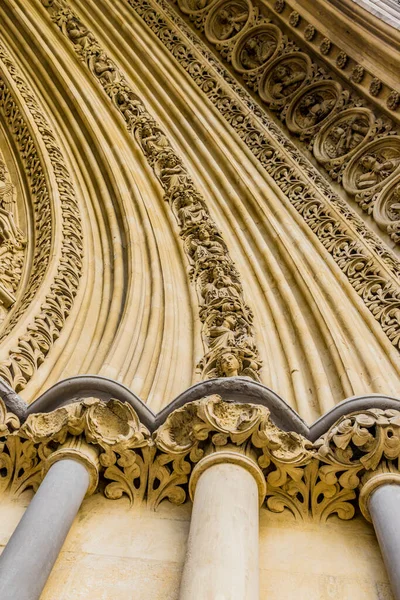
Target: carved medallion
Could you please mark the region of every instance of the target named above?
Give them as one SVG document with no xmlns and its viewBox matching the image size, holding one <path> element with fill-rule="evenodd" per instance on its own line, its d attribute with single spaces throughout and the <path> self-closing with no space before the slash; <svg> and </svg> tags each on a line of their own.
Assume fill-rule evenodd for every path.
<svg viewBox="0 0 400 600">
<path fill-rule="evenodd" d="M 293 99 L 288 109 L 286 120 L 287 125 L 290 131 L 300 134 L 312 134 L 331 116 L 333 112 L 341 103 L 342 88 L 338 83 L 331 81 L 321 81 L 308 86 L 304 89 L 299 91 Z"/>
<path fill-rule="evenodd" d="M 338 115 L 335 115 L 324 124 L 315 139 L 313 151 L 315 156 L 319 162 L 324 163 L 332 161 L 336 162 L 345 157 L 348 157 L 354 154 L 363 142 L 365 143 L 371 136 L 375 120 L 373 113 L 369 109 L 363 108 L 354 108 L 342 112 Z"/>
<path fill-rule="evenodd" d="M 264 24 L 254 28 L 249 32 L 245 33 L 237 42 L 233 51 L 232 58 L 232 63 L 235 69 L 239 72 L 244 72 L 257 70 L 275 58 L 281 42 L 282 35 L 280 31 L 275 25 Z"/>
<path fill-rule="evenodd" d="M 279 57 L 273 61 L 265 71 L 259 83 L 259 94 L 263 101 L 269 104 L 277 106 L 281 106 L 294 96 L 298 91 L 308 83 L 312 74 L 312 66 L 310 58 L 306 54 L 300 53 L 292 53 Z"/>
<path fill-rule="evenodd" d="M 364 146 L 354 155 L 344 171 L 343 180 L 343 185 L 347 192 L 354 195 L 368 191 L 369 194 L 377 192 L 391 179 L 400 172 L 400 137 L 395 136 L 387 138 L 382 138 L 374 141 Z"/>
<path fill-rule="evenodd" d="M 249 2 L 245 0 L 220 0 L 211 10 L 207 18 L 205 26 L 205 33 L 208 39 L 213 43 L 219 43 L 234 39 L 244 28 L 249 23 L 252 12 L 252 8 Z"/>
<path fill-rule="evenodd" d="M 374 205 L 373 212 L 373 216 L 379 227 L 385 231 L 387 231 L 394 241 L 400 241 L 400 176 L 397 176 L 384 187 L 378 196 Z"/>
</svg>

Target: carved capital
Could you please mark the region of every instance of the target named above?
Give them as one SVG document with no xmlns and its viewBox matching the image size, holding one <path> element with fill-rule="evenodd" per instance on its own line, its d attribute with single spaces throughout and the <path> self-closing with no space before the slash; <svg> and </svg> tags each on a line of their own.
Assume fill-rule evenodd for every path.
<svg viewBox="0 0 400 600">
<path fill-rule="evenodd" d="M 155 444 L 159 453 L 152 465 L 150 479 L 154 485 L 149 490 L 149 498 L 154 507 L 165 498 L 178 503 L 183 502 L 186 497 L 186 490 L 183 486 L 187 483 L 193 467 L 199 463 L 193 474 L 189 493 L 193 494 L 195 484 L 204 467 L 219 462 L 235 462 L 252 470 L 264 495 L 273 495 L 276 487 L 287 483 L 298 475 L 297 470 L 309 462 L 313 455 L 312 444 L 296 433 L 282 431 L 271 422 L 269 409 L 259 405 L 233 403 L 223 401 L 219 396 L 215 395 L 188 404 L 172 413 L 154 435 Z M 261 481 L 260 472 L 266 480 L 266 491 Z"/>
<path fill-rule="evenodd" d="M 359 497 L 359 506 L 362 514 L 367 521 L 372 522 L 369 510 L 369 501 L 373 492 L 383 485 L 395 484 L 400 485 L 400 472 L 393 463 L 383 461 L 375 471 L 370 471 L 366 472 L 361 481 Z"/>
<path fill-rule="evenodd" d="M 189 483 L 189 492 L 191 500 L 194 501 L 195 490 L 200 476 L 209 468 L 217 464 L 234 464 L 240 466 L 249 472 L 254 478 L 257 483 L 260 507 L 263 503 L 266 495 L 266 482 L 263 472 L 255 460 L 246 455 L 236 451 L 236 449 L 230 449 L 228 450 L 221 450 L 208 455 L 201 459 L 194 468 Z"/>
</svg>

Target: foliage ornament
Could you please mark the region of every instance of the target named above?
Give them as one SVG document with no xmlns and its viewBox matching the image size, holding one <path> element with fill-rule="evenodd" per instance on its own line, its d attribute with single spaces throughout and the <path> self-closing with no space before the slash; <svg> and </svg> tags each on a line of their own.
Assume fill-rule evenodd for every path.
<svg viewBox="0 0 400 600">
<path fill-rule="evenodd" d="M 72 44 L 75 51 L 93 75 L 125 122 L 127 128 L 137 142 L 164 191 L 164 198 L 168 202 L 177 221 L 190 267 L 190 274 L 198 292 L 200 318 L 203 324 L 203 340 L 206 352 L 198 367 L 203 378 L 219 376 L 244 375 L 257 380 L 261 364 L 253 337 L 252 312 L 245 301 L 239 275 L 220 232 L 211 217 L 203 197 L 199 194 L 182 161 L 173 148 L 162 129 L 148 112 L 141 100 L 129 85 L 123 74 L 103 50 L 92 34 L 63 0 L 55 0 L 50 4 L 44 3 L 53 21 Z M 214 34 L 220 41 L 236 37 L 246 23 L 252 9 L 248 0 L 222 0 L 213 5 L 210 16 Z M 223 357 L 227 353 L 235 358 L 235 368 L 228 367 Z"/>
<path fill-rule="evenodd" d="M 360 504 L 364 515 L 369 518 L 362 489 L 373 489 L 375 482 L 398 478 L 400 455 L 400 410 L 371 409 L 343 416 L 314 444 L 298 433 L 282 431 L 272 422 L 269 410 L 261 405 L 223 401 L 220 396 L 214 395 L 187 404 L 172 412 L 152 436 L 140 422 L 136 413 L 130 405 L 113 399 L 106 403 L 95 398 L 88 398 L 47 413 L 32 414 L 21 427 L 15 415 L 8 412 L 0 399 L 0 493 L 7 492 L 17 497 L 29 487 L 36 491 L 48 467 L 58 458 L 71 458 L 85 463 L 92 480 L 91 494 L 98 488 L 108 499 L 118 499 L 125 495 L 136 505 L 145 502 L 154 510 L 164 499 L 179 505 L 186 501 L 189 489 L 193 497 L 193 478 L 203 462 L 239 461 L 254 474 L 262 477 L 263 500 L 270 511 L 277 512 L 290 511 L 296 520 L 326 521 L 333 514 L 344 520 L 353 519 L 357 499 L 361 488 Z"/>
<path fill-rule="evenodd" d="M 334 500 L 335 504 L 340 502 L 340 510 L 350 518 L 354 513 L 354 508 L 350 501 L 356 498 L 356 493 L 362 481 L 366 479 L 382 467 L 389 469 L 393 467 L 386 467 L 386 461 L 396 469 L 399 465 L 400 453 L 400 411 L 394 410 L 371 409 L 364 412 L 357 412 L 344 416 L 330 428 L 328 432 L 315 443 L 321 465 L 319 469 L 320 478 L 325 484 L 341 488 Z"/>
<path fill-rule="evenodd" d="M 232 77 L 221 64 L 217 64 L 213 55 L 165 0 L 127 0 L 131 6 L 174 56 L 179 56 L 180 65 L 210 100 L 286 196 L 292 205 L 329 253 L 380 325 L 392 344 L 398 348 L 400 343 L 400 293 L 397 282 L 400 265 L 397 259 L 351 209 L 348 203 L 335 193 L 326 180 L 294 146 L 259 106 Z M 335 115 L 339 116 L 342 111 L 358 106 L 350 97 L 347 105 L 345 100 L 349 93 L 345 89 L 345 96 L 340 98 Z M 382 121 L 378 136 L 388 142 L 394 137 L 390 124 Z M 310 143 L 314 140 L 313 136 L 328 123 L 331 116 L 327 115 L 326 121 L 318 123 Z M 320 119 L 321 111 L 317 101 L 311 117 Z M 353 157 L 352 153 L 346 157 L 340 169 L 339 176 Z M 287 106 L 280 106 L 282 120 Z M 193 64 L 201 64 L 201 69 L 193 69 Z M 302 88 L 299 93 L 307 92 L 307 88 Z"/>
</svg>

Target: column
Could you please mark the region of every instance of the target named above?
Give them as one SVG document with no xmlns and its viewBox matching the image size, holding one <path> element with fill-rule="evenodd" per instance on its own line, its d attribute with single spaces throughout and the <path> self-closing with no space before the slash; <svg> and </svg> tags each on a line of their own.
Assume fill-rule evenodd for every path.
<svg viewBox="0 0 400 600">
<path fill-rule="evenodd" d="M 96 489 L 98 481 L 97 450 L 77 438 L 73 438 L 50 456 L 46 467 L 48 471 L 17 527 L 0 557 L 0 600 L 38 600 L 84 497 Z"/>
<path fill-rule="evenodd" d="M 373 523 L 388 575 L 395 600 L 400 600 L 400 474 L 387 472 L 374 475 L 368 479 L 361 489 L 360 498 L 360 508 L 366 519 Z"/>
<path fill-rule="evenodd" d="M 180 600 L 257 600 L 259 596 L 259 571 L 258 567 L 259 541 L 259 506 L 265 498 L 266 485 L 262 471 L 254 460 L 236 451 L 218 451 L 202 459 L 196 466 L 192 474 L 189 485 L 190 494 L 193 501 L 193 507 L 188 546 L 180 592 Z"/>
</svg>

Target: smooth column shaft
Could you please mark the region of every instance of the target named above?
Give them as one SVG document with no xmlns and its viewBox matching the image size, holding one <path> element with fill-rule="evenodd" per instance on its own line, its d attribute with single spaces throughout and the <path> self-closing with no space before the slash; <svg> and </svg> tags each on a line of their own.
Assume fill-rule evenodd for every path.
<svg viewBox="0 0 400 600">
<path fill-rule="evenodd" d="M 259 596 L 258 546 L 259 530 L 259 501 L 257 484 L 253 476 L 242 467 L 234 464 L 225 463 L 211 466 L 201 474 L 197 484 L 194 499 L 187 553 L 181 587 L 180 600 L 257 600 Z"/>
<path fill-rule="evenodd" d="M 52 465 L 0 557 L 0 600 L 35 600 L 39 598 L 58 555 L 89 486 L 89 475 L 87 469 L 77 461 L 64 459 Z"/>
<path fill-rule="evenodd" d="M 371 495 L 368 506 L 388 574 L 391 584 L 392 590 L 395 600 L 400 600 L 400 485 L 392 484 L 385 484 L 377 488 Z"/>
</svg>

